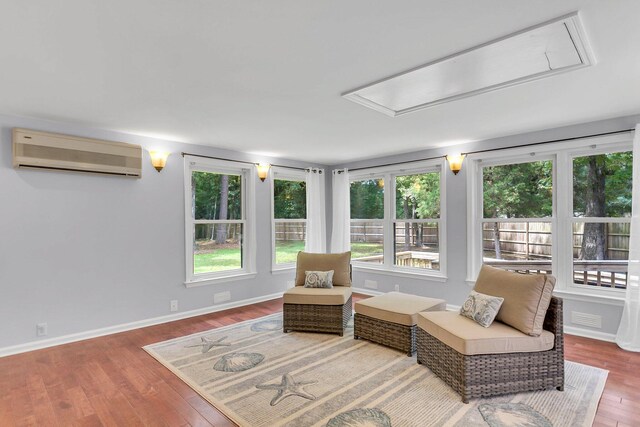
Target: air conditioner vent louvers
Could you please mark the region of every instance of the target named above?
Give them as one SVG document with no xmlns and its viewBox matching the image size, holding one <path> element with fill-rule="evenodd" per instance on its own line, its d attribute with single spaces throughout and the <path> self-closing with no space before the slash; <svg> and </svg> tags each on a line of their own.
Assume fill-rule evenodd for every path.
<svg viewBox="0 0 640 427">
<path fill-rule="evenodd" d="M 141 177 L 142 162 L 142 148 L 137 145 L 100 140 L 21 129 L 13 129 L 13 162 L 15 167 L 85 172 L 136 177 Z"/>
</svg>

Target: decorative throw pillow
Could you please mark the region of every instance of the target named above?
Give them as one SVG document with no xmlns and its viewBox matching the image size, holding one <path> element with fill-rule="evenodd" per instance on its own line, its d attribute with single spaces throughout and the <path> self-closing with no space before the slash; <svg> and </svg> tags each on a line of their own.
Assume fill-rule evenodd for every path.
<svg viewBox="0 0 640 427">
<path fill-rule="evenodd" d="M 334 270 L 327 271 L 305 271 L 305 279 L 304 288 L 333 288 L 333 280 Z"/>
<path fill-rule="evenodd" d="M 473 320 L 477 323 L 484 327 L 489 327 L 494 320 L 505 298 L 496 297 L 476 292 L 472 290 L 460 310 L 460 314 Z"/>
<path fill-rule="evenodd" d="M 504 298 L 504 301 L 496 319 L 531 336 L 539 336 L 542 332 L 544 321 L 550 302 L 556 280 L 554 276 L 543 274 L 520 274 L 485 265 L 483 265 L 473 288 L 477 292 Z"/>
</svg>

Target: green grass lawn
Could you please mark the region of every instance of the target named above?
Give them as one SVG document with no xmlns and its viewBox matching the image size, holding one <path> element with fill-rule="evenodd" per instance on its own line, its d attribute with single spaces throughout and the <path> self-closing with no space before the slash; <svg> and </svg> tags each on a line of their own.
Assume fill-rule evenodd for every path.
<svg viewBox="0 0 640 427">
<path fill-rule="evenodd" d="M 209 253 L 194 254 L 194 273 L 199 274 L 217 271 L 221 271 L 241 268 L 241 261 L 240 248 L 226 248 L 222 249 L 216 249 Z M 298 252 L 304 250 L 304 241 L 278 241 L 276 244 L 276 261 L 278 264 L 295 263 Z M 369 256 L 382 254 L 382 243 L 352 243 L 351 247 L 352 255 L 352 259 Z"/>
<path fill-rule="evenodd" d="M 227 248 L 214 250 L 209 253 L 194 254 L 194 273 L 199 274 L 217 271 L 222 271 L 226 270 L 239 269 L 242 267 L 241 262 L 241 254 L 239 246 L 238 248 Z"/>
</svg>

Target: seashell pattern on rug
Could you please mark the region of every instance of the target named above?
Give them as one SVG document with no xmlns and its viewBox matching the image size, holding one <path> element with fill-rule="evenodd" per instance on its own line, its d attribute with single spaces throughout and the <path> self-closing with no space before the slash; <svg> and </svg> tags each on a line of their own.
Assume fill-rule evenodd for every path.
<svg viewBox="0 0 640 427">
<path fill-rule="evenodd" d="M 389 416 L 384 412 L 376 408 L 359 408 L 349 411 L 343 412 L 329 420 L 326 427 L 391 427 L 391 421 Z"/>
<path fill-rule="evenodd" d="M 258 332 L 265 332 L 278 331 L 282 330 L 283 326 L 282 320 L 277 319 L 268 320 L 260 321 L 251 325 L 251 331 Z"/>
<path fill-rule="evenodd" d="M 482 416 L 489 426 L 494 427 L 504 427 L 508 426 L 519 427 L 553 427 L 552 423 L 544 416 L 526 404 L 518 403 L 487 403 L 479 405 L 478 409 Z"/>
<path fill-rule="evenodd" d="M 241 372 L 252 368 L 256 366 L 264 360 L 264 355 L 257 353 L 230 353 L 220 358 L 212 368 L 218 371 L 229 372 Z"/>
</svg>

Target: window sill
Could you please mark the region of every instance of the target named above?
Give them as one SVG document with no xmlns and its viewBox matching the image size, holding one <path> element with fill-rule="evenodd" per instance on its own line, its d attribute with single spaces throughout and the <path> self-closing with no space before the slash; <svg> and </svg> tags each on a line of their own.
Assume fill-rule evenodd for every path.
<svg viewBox="0 0 640 427">
<path fill-rule="evenodd" d="M 290 264 L 292 265 L 280 266 L 273 266 L 271 270 L 271 273 L 275 275 L 284 274 L 286 274 L 296 270 L 296 265 L 294 264 Z"/>
<path fill-rule="evenodd" d="M 353 270 L 362 272 L 380 274 L 398 277 L 415 278 L 426 279 L 439 282 L 447 282 L 447 276 L 440 272 L 436 273 L 430 272 L 423 272 L 411 270 L 399 269 L 389 269 L 382 267 L 372 267 L 353 264 Z"/>
<path fill-rule="evenodd" d="M 190 288 L 211 285 L 241 280 L 246 280 L 255 278 L 257 275 L 257 273 L 240 273 L 238 274 L 202 279 L 184 282 L 185 287 Z"/>
<path fill-rule="evenodd" d="M 574 289 L 555 289 L 553 293 L 559 297 L 567 300 L 578 301 L 611 305 L 623 307 L 625 300 L 624 295 L 604 295 L 600 293 L 588 293 L 581 289 L 580 290 Z"/>
</svg>

